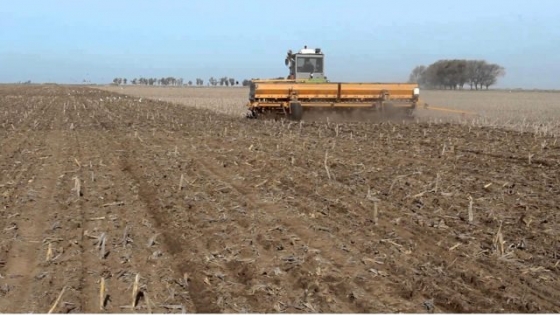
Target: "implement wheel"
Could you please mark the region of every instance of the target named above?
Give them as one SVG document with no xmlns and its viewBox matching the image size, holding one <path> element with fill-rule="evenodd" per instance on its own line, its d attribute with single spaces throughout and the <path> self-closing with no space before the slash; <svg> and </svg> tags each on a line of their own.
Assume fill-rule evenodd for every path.
<svg viewBox="0 0 560 315">
<path fill-rule="evenodd" d="M 298 121 L 302 119 L 303 113 L 303 109 L 300 102 L 292 102 L 291 101 L 290 106 L 289 118 L 293 120 Z"/>
<path fill-rule="evenodd" d="M 256 111 L 254 110 L 250 110 L 247 112 L 245 117 L 248 119 L 254 119 L 258 118 L 258 115 Z"/>
</svg>

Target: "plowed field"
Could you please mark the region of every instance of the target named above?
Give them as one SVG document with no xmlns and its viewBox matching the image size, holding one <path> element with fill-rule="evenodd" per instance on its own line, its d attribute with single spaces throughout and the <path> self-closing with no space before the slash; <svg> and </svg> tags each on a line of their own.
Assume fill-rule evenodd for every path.
<svg viewBox="0 0 560 315">
<path fill-rule="evenodd" d="M 560 145 L 553 136 L 456 124 L 376 122 L 303 122 L 250 120 L 201 109 L 81 87 L 49 86 L 2 86 L 0 94 L 0 312 L 70 312 L 552 312 L 560 312 Z"/>
</svg>

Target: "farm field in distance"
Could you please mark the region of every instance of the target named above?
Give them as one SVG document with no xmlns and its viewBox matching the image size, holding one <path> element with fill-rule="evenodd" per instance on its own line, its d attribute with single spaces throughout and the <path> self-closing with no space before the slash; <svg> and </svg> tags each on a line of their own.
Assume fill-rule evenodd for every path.
<svg viewBox="0 0 560 315">
<path fill-rule="evenodd" d="M 247 88 L 169 88 L 151 87 L 17 86 L 0 86 L 0 302 L 1 312 L 149 312 L 545 312 L 560 312 L 560 143 L 558 139 L 560 108 L 558 93 L 516 92 L 424 91 L 422 99 L 431 105 L 483 112 L 482 117 L 457 119 L 445 113 L 419 109 L 418 121 L 398 122 L 305 121 L 301 123 L 244 119 Z"/>
<path fill-rule="evenodd" d="M 416 116 L 419 120 L 427 122 L 438 122 L 447 121 L 465 123 L 476 126 L 485 126 L 498 127 L 516 130 L 560 135 L 560 91 L 541 92 L 537 91 L 507 91 L 499 90 L 481 91 L 421 90 L 421 104 L 426 103 L 432 107 L 443 107 L 449 109 L 472 112 L 464 116 L 459 114 L 440 111 L 418 109 Z M 248 96 L 248 89 L 241 87 L 230 88 L 216 87 L 195 87 L 189 88 L 146 86 L 104 86 L 100 89 L 134 96 L 154 99 L 208 109 L 235 116 L 244 116 L 246 112 L 245 106 Z M 338 117 L 329 117 L 335 119 Z"/>
</svg>

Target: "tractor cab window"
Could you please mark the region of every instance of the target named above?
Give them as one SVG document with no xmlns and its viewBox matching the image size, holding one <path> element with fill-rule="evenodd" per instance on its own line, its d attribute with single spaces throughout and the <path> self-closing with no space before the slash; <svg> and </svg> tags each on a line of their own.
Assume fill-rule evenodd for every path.
<svg viewBox="0 0 560 315">
<path fill-rule="evenodd" d="M 308 73 L 323 73 L 323 60 L 322 58 L 312 57 L 303 57 L 301 56 L 297 58 L 297 72 Z"/>
</svg>

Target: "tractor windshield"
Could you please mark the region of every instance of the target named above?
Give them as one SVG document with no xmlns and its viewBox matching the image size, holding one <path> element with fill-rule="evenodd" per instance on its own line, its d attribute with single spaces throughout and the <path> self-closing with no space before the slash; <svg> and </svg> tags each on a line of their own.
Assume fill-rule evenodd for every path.
<svg viewBox="0 0 560 315">
<path fill-rule="evenodd" d="M 316 57 L 298 56 L 297 61 L 297 72 L 306 73 L 323 73 L 323 61 L 322 57 Z"/>
</svg>

